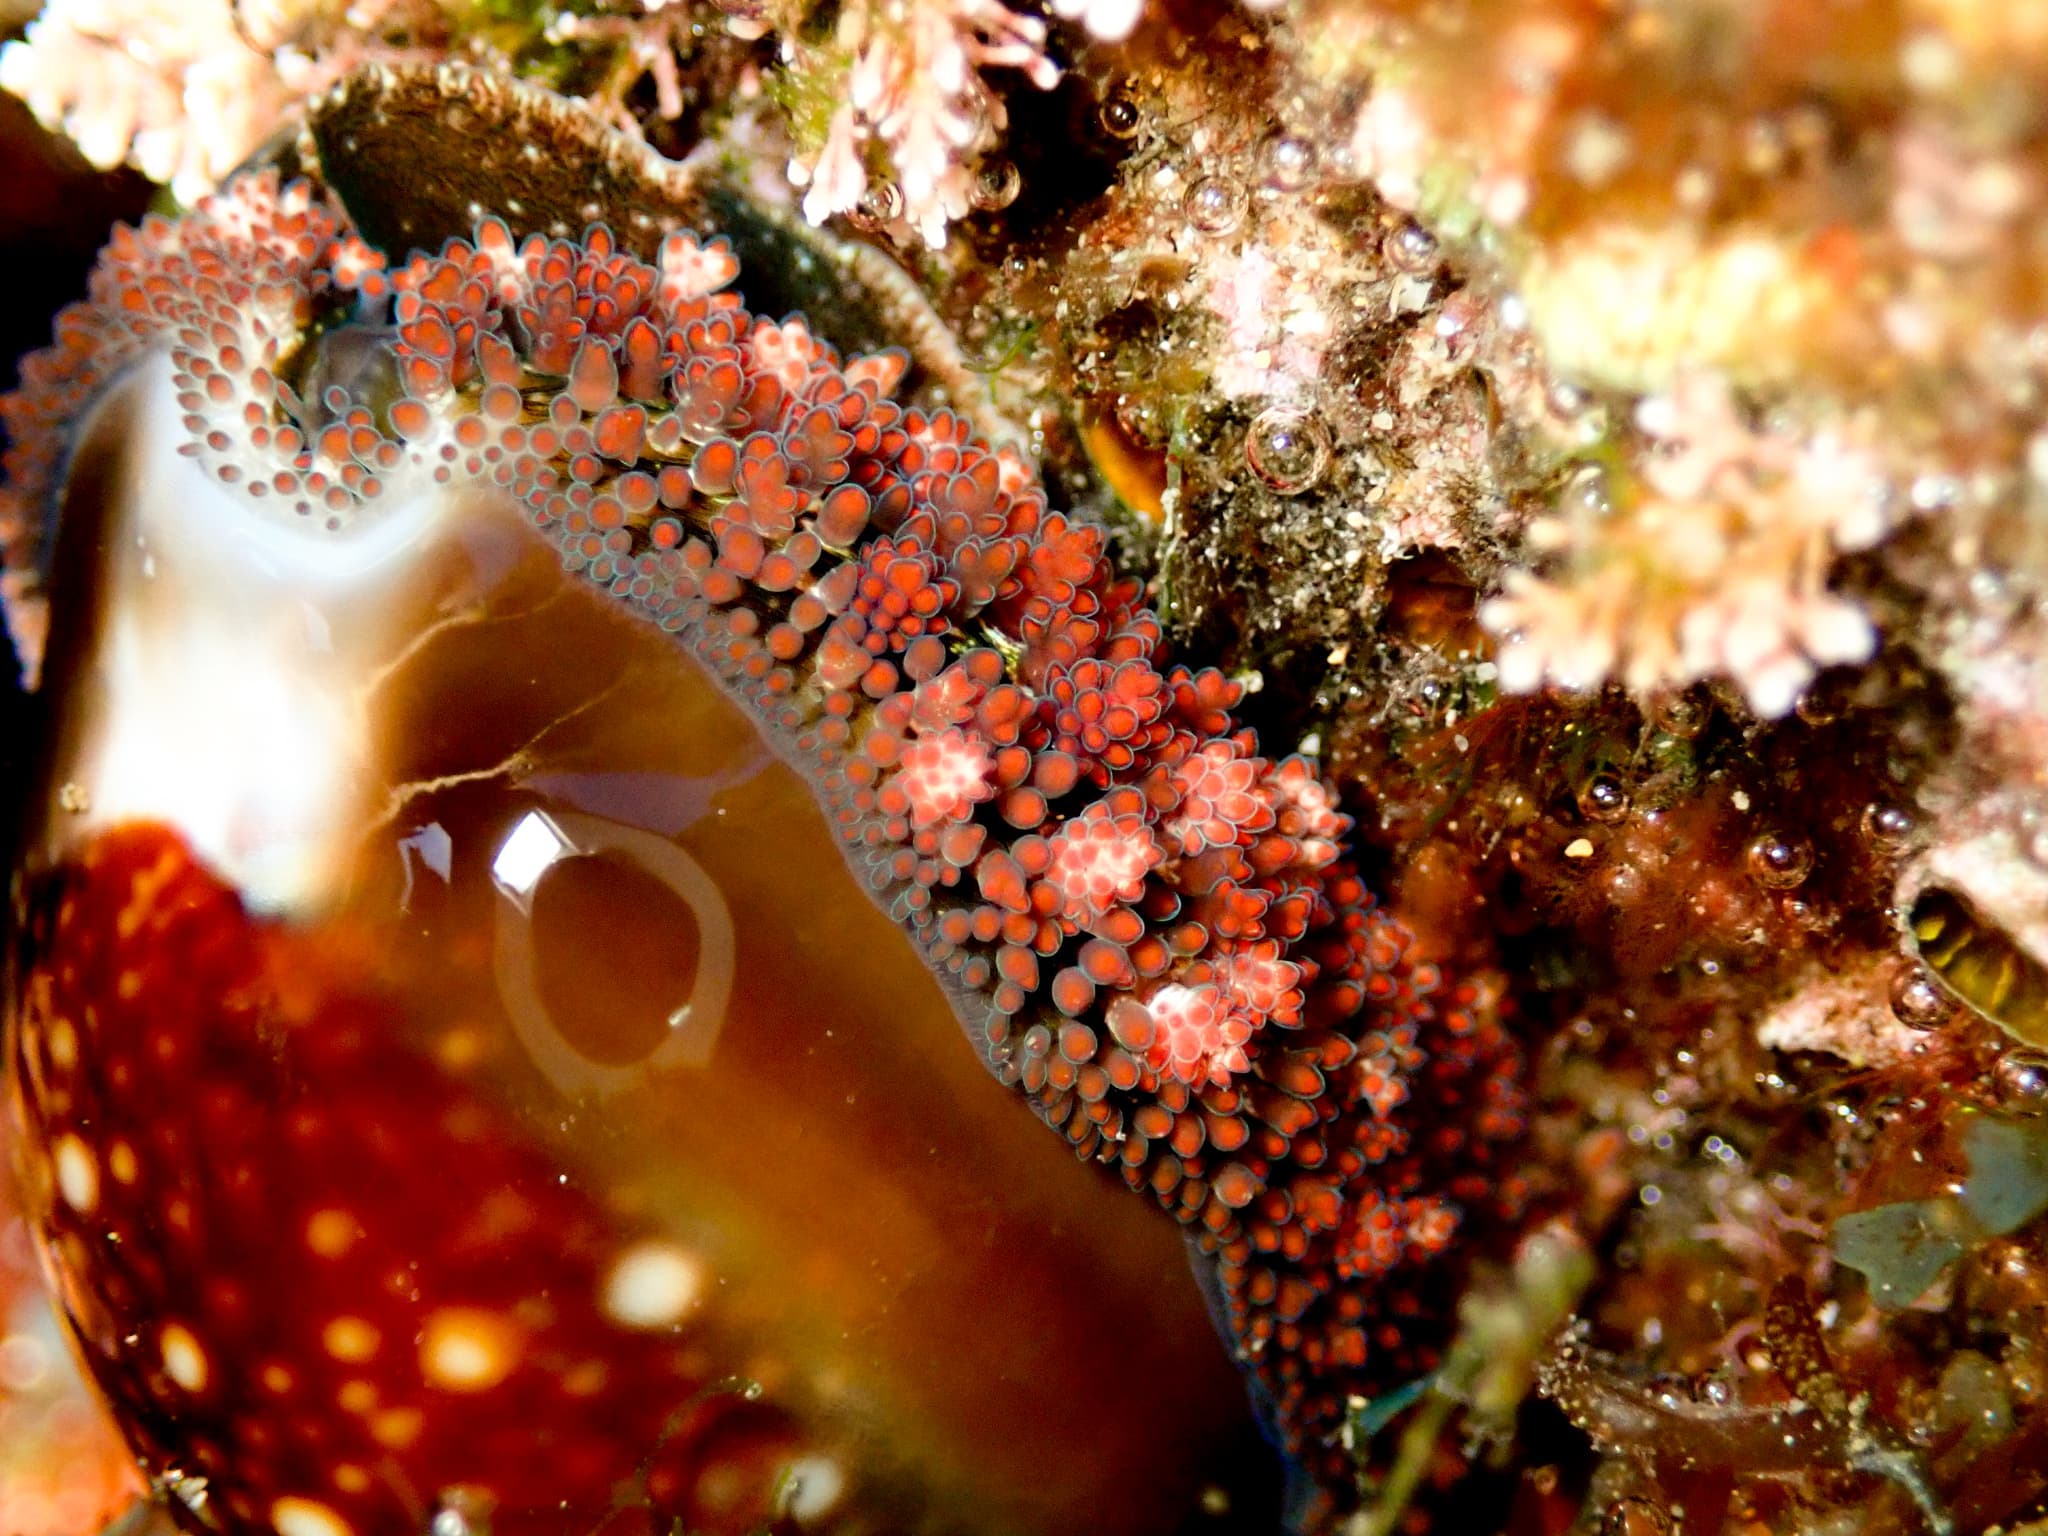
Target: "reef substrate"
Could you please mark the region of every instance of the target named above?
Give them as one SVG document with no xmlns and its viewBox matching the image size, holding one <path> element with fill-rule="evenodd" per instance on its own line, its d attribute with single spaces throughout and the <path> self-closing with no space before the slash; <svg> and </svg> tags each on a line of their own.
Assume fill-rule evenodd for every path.
<svg viewBox="0 0 2048 1536">
<path fill-rule="evenodd" d="M 1126 548 L 1150 553 L 1167 634 L 1254 684 L 1241 707 L 1267 737 L 1310 735 L 1356 819 L 1352 850 L 1429 956 L 1462 977 L 1501 977 L 1532 1069 L 1527 1163 L 1592 1261 L 1563 1303 L 1579 1325 L 1529 1347 L 1546 1313 L 1481 1262 L 1461 1317 L 1464 1343 L 1538 1361 L 1547 1397 L 1526 1406 L 1446 1367 L 1431 1382 L 1457 1409 L 1377 1398 L 1353 1419 L 1376 1531 L 1450 1468 L 1465 1481 L 1447 1529 L 1787 1532 L 2024 1528 L 2039 1518 L 2040 1351 L 2038 1182 L 2044 946 L 2040 432 L 2041 35 L 1998 5 L 1805 8 L 1304 3 L 1272 22 L 1234 6 L 1154 5 L 1127 41 L 1081 53 L 1062 131 L 1082 170 L 1024 167 L 1024 190 L 920 264 L 958 331 L 997 368 L 997 394 L 1046 411 L 1049 477 L 1118 510 Z"/>
</svg>

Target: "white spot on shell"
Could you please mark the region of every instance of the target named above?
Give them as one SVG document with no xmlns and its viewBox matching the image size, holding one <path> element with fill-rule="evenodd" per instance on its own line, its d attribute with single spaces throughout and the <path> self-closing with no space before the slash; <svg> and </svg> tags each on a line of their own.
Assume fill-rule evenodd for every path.
<svg viewBox="0 0 2048 1536">
<path fill-rule="evenodd" d="M 381 1343 L 381 1335 L 374 1326 L 361 1318 L 352 1316 L 340 1316 L 329 1322 L 322 1332 L 323 1347 L 332 1358 L 347 1363 L 362 1363 L 374 1357 Z"/>
<path fill-rule="evenodd" d="M 428 1318 L 420 1338 L 419 1355 L 422 1374 L 430 1385 L 452 1392 L 480 1392 L 494 1387 L 506 1377 L 517 1362 L 521 1339 L 517 1326 L 500 1315 L 478 1309 L 453 1307 L 438 1310 Z"/>
<path fill-rule="evenodd" d="M 674 1244 L 647 1242 L 629 1248 L 615 1261 L 602 1286 L 601 1307 L 612 1320 L 627 1328 L 654 1330 L 673 1326 L 698 1304 L 706 1289 L 707 1276 L 703 1263 Z"/>
<path fill-rule="evenodd" d="M 352 1526 L 329 1506 L 313 1500 L 296 1496 L 284 1496 L 273 1501 L 269 1512 L 271 1524 L 278 1536 L 354 1536 Z"/>
<path fill-rule="evenodd" d="M 181 1324 L 171 1323 L 164 1326 L 160 1335 L 160 1351 L 164 1369 L 173 1382 L 188 1392 L 198 1393 L 204 1390 L 210 1378 L 210 1363 L 205 1351 L 194 1334 Z"/>
<path fill-rule="evenodd" d="M 844 1473 L 837 1462 L 825 1456 L 807 1456 L 790 1463 L 782 1478 L 784 1513 L 799 1526 L 809 1526 L 820 1522 L 831 1515 L 843 1496 L 846 1484 Z"/>
<path fill-rule="evenodd" d="M 314 1212 L 307 1222 L 304 1236 L 308 1246 L 316 1255 L 325 1258 L 338 1258 L 349 1250 L 361 1234 L 360 1226 L 347 1211 L 330 1207 Z"/>
<path fill-rule="evenodd" d="M 372 1485 L 370 1474 L 360 1466 L 349 1463 L 337 1465 L 330 1475 L 334 1486 L 344 1494 L 359 1495 L 368 1491 Z"/>
<path fill-rule="evenodd" d="M 89 1215 L 96 1209 L 99 1195 L 99 1171 L 97 1161 L 90 1147 L 77 1135 L 68 1133 L 58 1138 L 53 1150 L 57 1186 L 64 1201 L 80 1214 Z"/>
<path fill-rule="evenodd" d="M 416 1407 L 396 1407 L 377 1412 L 370 1422 L 370 1430 L 373 1437 L 379 1444 L 391 1449 L 400 1450 L 407 1448 L 417 1440 L 424 1426 L 424 1414 Z"/>
</svg>

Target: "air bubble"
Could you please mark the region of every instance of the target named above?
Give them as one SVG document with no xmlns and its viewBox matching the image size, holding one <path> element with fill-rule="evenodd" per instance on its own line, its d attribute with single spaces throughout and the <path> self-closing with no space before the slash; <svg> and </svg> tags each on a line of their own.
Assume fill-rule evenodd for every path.
<svg viewBox="0 0 2048 1536">
<path fill-rule="evenodd" d="M 1694 740 L 1704 731 L 1712 716 L 1712 705 L 1696 691 L 1688 690 L 1667 695 L 1657 702 L 1651 713 L 1652 723 L 1657 730 L 1681 740 Z"/>
<path fill-rule="evenodd" d="M 2000 1056 L 1993 1070 L 1993 1083 L 2002 1101 L 2014 1105 L 2037 1105 L 2048 1098 L 2048 1056 L 2029 1050 L 2009 1050 Z"/>
<path fill-rule="evenodd" d="M 1393 232 L 1386 242 L 1386 252 L 1391 262 L 1400 270 L 1416 276 L 1434 271 L 1438 263 L 1439 247 L 1436 238 L 1418 224 L 1409 221 Z"/>
<path fill-rule="evenodd" d="M 1863 809 L 1862 822 L 1864 834 L 1876 847 L 1887 852 L 1897 851 L 1908 843 L 1916 831 L 1917 823 L 1910 810 L 1894 802 L 1872 801 Z"/>
<path fill-rule="evenodd" d="M 1546 398 L 1551 409 L 1559 415 L 1574 416 L 1588 408 L 1591 403 L 1591 397 L 1587 390 L 1572 382 L 1560 378 L 1551 382 L 1546 393 Z"/>
<path fill-rule="evenodd" d="M 1631 799 L 1628 789 L 1614 774 L 1600 773 L 1589 778 L 1578 792 L 1577 801 L 1581 813 L 1589 820 L 1609 824 L 1617 823 L 1626 818 L 1630 809 Z"/>
<path fill-rule="evenodd" d="M 1851 685 L 1845 673 L 1835 672 L 1818 677 L 1794 702 L 1794 712 L 1803 723 L 1817 727 L 1833 724 L 1846 714 L 1851 702 Z"/>
<path fill-rule="evenodd" d="M 2038 866 L 2048 868 L 2048 808 L 2037 802 L 2029 802 L 2020 809 L 2014 823 L 2024 857 Z"/>
<path fill-rule="evenodd" d="M 1790 889 L 1802 883 L 1810 872 L 1813 858 L 1811 845 L 1801 839 L 1784 837 L 1774 833 L 1767 833 L 1750 842 L 1746 856 L 1751 875 L 1760 884 L 1773 889 Z"/>
<path fill-rule="evenodd" d="M 1245 202 L 1243 190 L 1229 179 L 1219 176 L 1209 176 L 1198 181 L 1190 188 L 1185 201 L 1185 211 L 1191 223 L 1205 233 L 1222 234 L 1235 227 L 1243 214 Z"/>
<path fill-rule="evenodd" d="M 977 171 L 970 189 L 970 200 L 976 208 L 986 211 L 998 211 L 1007 207 L 1015 201 L 1021 189 L 1021 173 L 1014 161 L 1000 158 L 983 162 Z"/>
<path fill-rule="evenodd" d="M 1260 413 L 1249 426 L 1246 439 L 1246 458 L 1252 470 L 1269 488 L 1282 495 L 1297 495 L 1311 488 L 1325 473 L 1330 455 L 1328 434 L 1313 413 L 1298 408 L 1274 406 Z"/>
<path fill-rule="evenodd" d="M 902 215 L 904 203 L 902 191 L 893 180 L 881 179 L 870 181 L 854 208 L 848 214 L 848 220 L 858 228 L 869 231 L 878 230 L 896 222 Z"/>
<path fill-rule="evenodd" d="M 1909 963 L 1901 968 L 1891 984 L 1889 998 L 1892 1012 L 1900 1023 L 1917 1030 L 1930 1030 L 1940 1027 L 1952 1016 L 1954 1005 L 1948 993 L 1925 967 L 1916 963 Z"/>
<path fill-rule="evenodd" d="M 1557 510 L 1560 516 L 1576 523 L 1604 521 L 1612 512 L 1611 478 L 1606 467 L 1596 463 L 1582 464 L 1570 474 L 1558 492 Z"/>
<path fill-rule="evenodd" d="M 1280 134 L 1267 139 L 1260 149 L 1258 160 L 1261 177 L 1267 185 L 1283 191 L 1297 191 L 1307 186 L 1313 178 L 1316 170 L 1316 152 L 1310 140 L 1292 135 Z"/>
<path fill-rule="evenodd" d="M 1142 113 L 1134 93 L 1128 83 L 1122 83 L 1110 90 L 1098 108 L 1097 119 L 1104 132 L 1119 140 L 1128 140 L 1136 135 L 1142 123 Z"/>
</svg>

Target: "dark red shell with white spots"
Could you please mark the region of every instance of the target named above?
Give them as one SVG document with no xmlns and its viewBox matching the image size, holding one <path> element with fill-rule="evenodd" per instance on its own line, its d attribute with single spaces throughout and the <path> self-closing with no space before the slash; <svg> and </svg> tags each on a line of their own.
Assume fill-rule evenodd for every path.
<svg viewBox="0 0 2048 1536">
<path fill-rule="evenodd" d="M 899 404 L 904 352 L 845 357 L 801 320 L 756 317 L 730 288 L 739 266 L 725 242 L 672 230 L 642 260 L 602 226 L 565 239 L 485 216 L 463 237 L 403 258 L 371 247 L 318 184 L 247 175 L 184 219 L 123 231 L 4 411 L 13 442 L 0 514 L 11 616 L 26 649 L 40 637 L 42 512 L 62 474 L 66 426 L 107 381 L 145 351 L 169 353 L 193 457 L 279 519 L 352 524 L 412 490 L 480 484 L 521 505 L 568 565 L 692 651 L 814 786 L 855 870 L 945 983 L 986 1066 L 1068 1142 L 1179 1219 L 1218 1265 L 1232 1339 L 1271 1397 L 1290 1442 L 1321 1475 L 1345 1476 L 1333 1438 L 1344 1400 L 1430 1368 L 1444 1308 L 1423 1290 L 1464 1220 L 1511 1211 L 1519 1193 L 1497 1161 L 1520 1132 L 1519 1058 L 1486 994 L 1441 983 L 1340 855 L 1348 823 L 1310 761 L 1265 758 L 1232 718 L 1241 689 L 1219 673 L 1166 658 L 1160 622 L 1106 560 L 1100 531 L 1049 506 L 1031 466 L 950 410 Z M 392 397 L 372 401 L 324 379 L 301 338 L 389 311 Z"/>
</svg>

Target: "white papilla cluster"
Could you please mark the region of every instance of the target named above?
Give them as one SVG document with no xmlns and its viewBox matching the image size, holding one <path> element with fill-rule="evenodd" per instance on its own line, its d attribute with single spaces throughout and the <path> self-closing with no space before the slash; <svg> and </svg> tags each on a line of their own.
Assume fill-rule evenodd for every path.
<svg viewBox="0 0 2048 1536">
<path fill-rule="evenodd" d="M 886 149 L 901 197 L 900 217 L 933 249 L 943 245 L 947 223 L 969 211 L 974 162 L 995 144 L 1007 120 L 1002 104 L 980 73 L 989 68 L 1019 68 L 1039 89 L 1050 89 L 1060 73 L 1044 52 L 1047 31 L 1042 20 L 1013 12 L 997 0 L 880 0 L 847 6 L 839 15 L 837 46 L 853 59 L 846 101 L 833 113 L 822 149 L 791 162 L 790 178 L 806 190 L 802 210 L 813 223 L 856 209 L 867 191 L 866 145 L 877 141 Z"/>
<path fill-rule="evenodd" d="M 790 179 L 805 192 L 802 210 L 813 224 L 857 208 L 868 189 L 867 147 L 878 143 L 894 172 L 902 202 L 887 221 L 901 221 L 935 249 L 943 244 L 947 224 L 967 213 L 977 161 L 996 145 L 1007 122 L 1001 100 L 979 74 L 989 68 L 1017 68 L 1039 89 L 1051 89 L 1061 72 L 1047 55 L 1045 22 L 993 0 L 870 0 L 848 4 L 840 14 L 837 46 L 853 59 L 847 101 L 833 113 L 822 148 L 791 161 Z M 1115 43 L 1128 39 L 1144 15 L 1145 0 L 1046 0 L 1053 15 L 1077 24 L 1098 42 Z M 751 17 L 734 24 L 743 35 L 759 35 L 764 25 Z M 1243 0 L 1256 13 L 1276 9 L 1283 0 Z"/>
<path fill-rule="evenodd" d="M 321 85 L 312 58 L 286 45 L 289 28 L 279 5 L 232 5 L 229 0 L 50 0 L 23 38 L 0 47 L 0 87 L 22 99 L 46 128 L 69 136 L 91 163 L 103 170 L 129 164 L 189 203 L 207 192 L 254 151 L 279 123 L 288 105 Z"/>
<path fill-rule="evenodd" d="M 1644 399 L 1635 416 L 1645 442 L 1633 465 L 1641 485 L 1631 503 L 1581 516 L 1545 518 L 1529 530 L 1532 548 L 1561 557 L 1555 576 L 1511 570 L 1501 594 L 1481 607 L 1482 624 L 1500 637 L 1499 682 L 1510 693 L 1546 685 L 1588 690 L 1613 678 L 1640 695 L 1719 676 L 1737 684 L 1759 716 L 1783 716 L 1822 666 L 1865 662 L 1875 650 L 1878 635 L 1861 605 L 1828 589 L 1836 554 L 1871 547 L 1889 528 L 1887 487 L 1871 453 L 1837 433 L 1752 428 L 1739 417 L 1718 374 L 1684 376 L 1669 393 Z"/>
</svg>

